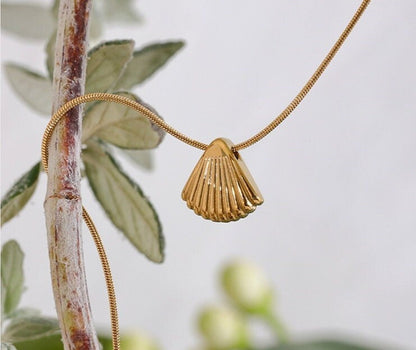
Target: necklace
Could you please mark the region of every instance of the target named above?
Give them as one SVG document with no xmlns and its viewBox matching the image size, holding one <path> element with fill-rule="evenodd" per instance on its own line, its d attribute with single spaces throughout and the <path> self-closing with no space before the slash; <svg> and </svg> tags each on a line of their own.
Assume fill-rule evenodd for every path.
<svg viewBox="0 0 416 350">
<path fill-rule="evenodd" d="M 113 94 L 99 93 L 92 93 L 75 98 L 62 106 L 51 119 L 46 129 L 42 144 L 42 157 L 43 167 L 47 170 L 48 144 L 54 128 L 61 118 L 72 108 L 83 103 L 99 100 L 118 103 L 126 105 L 146 116 L 149 120 L 179 140 L 192 146 L 205 151 L 188 180 L 182 193 L 182 198 L 195 213 L 209 220 L 223 222 L 235 221 L 246 216 L 255 210 L 257 206 L 263 203 L 263 198 L 238 151 L 257 143 L 277 127 L 282 121 L 288 117 L 304 98 L 322 74 L 346 39 L 371 0 L 364 0 L 340 36 L 327 55 L 301 90 L 288 105 L 273 121 L 252 137 L 235 145 L 227 139 L 217 139 L 208 145 L 197 140 L 192 139 L 173 128 L 154 113 L 140 104 L 127 98 Z"/>
<path fill-rule="evenodd" d="M 185 135 L 173 128 L 149 109 L 137 102 L 123 96 L 106 93 L 92 93 L 77 97 L 71 100 L 58 109 L 49 122 L 43 136 L 41 150 L 42 164 L 46 174 L 48 170 L 48 162 L 49 142 L 55 127 L 66 113 L 77 105 L 94 101 L 102 101 L 113 102 L 125 105 L 137 111 L 142 114 L 159 127 L 179 140 L 204 152 L 194 169 L 182 192 L 182 198 L 195 213 L 207 219 L 218 222 L 227 222 L 239 220 L 255 210 L 257 206 L 263 204 L 263 198 L 239 153 L 239 151 L 248 147 L 258 142 L 275 129 L 281 122 L 287 118 L 305 97 L 320 77 L 348 36 L 369 4 L 371 0 L 363 0 L 350 21 L 333 46 L 313 74 L 300 91 L 283 111 L 271 122 L 259 132 L 250 138 L 237 144 L 233 144 L 230 140 L 223 138 L 218 138 L 208 145 Z M 105 277 L 110 307 L 114 350 L 120 350 L 119 339 L 118 319 L 115 293 L 110 269 L 100 237 L 87 211 L 83 208 L 83 217 L 90 231 L 96 245 L 99 254 Z"/>
</svg>

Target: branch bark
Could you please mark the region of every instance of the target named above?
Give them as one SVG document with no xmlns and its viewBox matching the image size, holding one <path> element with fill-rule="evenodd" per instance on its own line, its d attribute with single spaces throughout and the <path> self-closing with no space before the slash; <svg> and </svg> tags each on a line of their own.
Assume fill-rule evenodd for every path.
<svg viewBox="0 0 416 350">
<path fill-rule="evenodd" d="M 50 143 L 49 150 L 49 167 L 48 186 L 45 203 L 45 211 L 49 250 L 52 283 L 56 307 L 65 350 L 99 350 L 99 344 L 93 324 L 88 295 L 85 273 L 81 234 L 82 214 L 82 206 L 80 196 L 80 165 L 82 108 L 73 108 L 57 126 Z M 92 0 L 61 0 L 59 8 L 53 83 L 54 94 L 53 111 L 57 110 L 61 105 L 75 97 L 84 93 L 87 55 L 87 38 L 89 18 Z"/>
</svg>

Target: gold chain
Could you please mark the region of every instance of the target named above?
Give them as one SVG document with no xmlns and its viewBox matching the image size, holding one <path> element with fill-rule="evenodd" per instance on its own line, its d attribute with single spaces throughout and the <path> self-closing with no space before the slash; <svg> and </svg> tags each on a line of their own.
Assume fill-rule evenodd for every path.
<svg viewBox="0 0 416 350">
<path fill-rule="evenodd" d="M 354 27 L 369 4 L 371 0 L 364 0 L 361 4 L 348 24 L 336 42 L 310 78 L 300 91 L 283 111 L 269 124 L 258 133 L 250 138 L 234 146 L 232 151 L 239 151 L 256 143 L 262 139 L 272 131 L 289 116 L 305 97 L 320 77 L 334 57 Z M 126 97 L 107 93 L 90 93 L 73 99 L 62 106 L 51 119 L 47 127 L 47 131 L 51 133 L 58 122 L 69 110 L 80 104 L 95 101 L 102 101 L 113 102 L 125 105 L 143 114 L 151 121 L 165 131 L 181 141 L 201 150 L 206 150 L 207 144 L 191 138 L 181 133 L 171 126 L 150 110 L 137 102 Z M 42 145 L 42 155 L 44 156 L 47 148 Z"/>
<path fill-rule="evenodd" d="M 173 128 L 153 112 L 139 103 L 133 100 L 123 96 L 107 93 L 90 93 L 73 99 L 68 102 L 59 108 L 57 112 L 53 115 L 46 128 L 43 136 L 41 148 L 42 164 L 46 173 L 48 170 L 48 156 L 50 139 L 55 128 L 58 123 L 66 114 L 70 110 L 76 106 L 85 103 L 95 101 L 102 101 L 113 102 L 125 105 L 143 114 L 152 122 L 165 131 L 181 141 L 201 150 L 206 150 L 208 145 L 199 141 L 192 139 Z M 286 119 L 301 102 L 311 89 L 327 67 L 354 27 L 369 4 L 371 0 L 363 0 L 356 12 L 334 45 L 308 81 L 301 90 L 289 104 L 274 120 L 258 133 L 245 141 L 237 144 L 233 147 L 233 151 L 238 151 L 248 147 L 256 143 L 262 139 L 277 127 L 282 121 Z M 92 236 L 98 252 L 103 269 L 107 290 L 110 308 L 113 346 L 114 350 L 120 350 L 120 340 L 116 299 L 110 267 L 108 261 L 101 239 L 95 226 L 87 211 L 83 206 L 82 211 L 83 218 Z"/>
<path fill-rule="evenodd" d="M 82 207 L 82 215 L 85 222 L 91 234 L 97 250 L 101 263 L 103 271 L 107 289 L 107 293 L 109 302 L 110 314 L 112 333 L 112 340 L 113 350 L 120 350 L 120 340 L 119 323 L 118 316 L 117 301 L 110 267 L 104 247 L 102 243 L 101 238 L 90 216 L 84 207 Z"/>
<path fill-rule="evenodd" d="M 361 4 L 348 24 L 336 42 L 308 81 L 301 90 L 283 111 L 268 125 L 257 134 L 245 141 L 235 145 L 233 149 L 236 151 L 246 148 L 256 143 L 262 139 L 277 127 L 282 122 L 287 118 L 300 103 L 308 93 L 322 74 L 329 64 L 350 33 L 369 4 L 371 0 L 364 0 Z"/>
</svg>

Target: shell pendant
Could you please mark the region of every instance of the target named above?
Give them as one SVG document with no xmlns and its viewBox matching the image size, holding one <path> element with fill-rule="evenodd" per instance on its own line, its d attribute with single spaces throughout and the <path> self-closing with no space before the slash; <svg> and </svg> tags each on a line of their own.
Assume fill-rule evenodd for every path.
<svg viewBox="0 0 416 350">
<path fill-rule="evenodd" d="M 195 167 L 182 192 L 182 199 L 187 202 L 188 207 L 193 210 L 198 215 L 215 222 L 226 222 L 235 221 L 245 217 L 263 203 L 263 198 L 249 171 L 238 152 L 232 152 L 233 143 L 229 140 L 224 138 L 218 138 L 209 145 Z"/>
</svg>

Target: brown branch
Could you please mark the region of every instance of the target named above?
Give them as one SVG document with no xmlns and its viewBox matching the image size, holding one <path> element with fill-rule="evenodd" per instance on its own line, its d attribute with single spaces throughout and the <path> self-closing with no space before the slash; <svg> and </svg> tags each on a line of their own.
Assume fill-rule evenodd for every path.
<svg viewBox="0 0 416 350">
<path fill-rule="evenodd" d="M 49 165 L 48 187 L 45 203 L 45 210 L 53 291 L 65 350 L 96 350 L 100 348 L 93 324 L 88 295 L 85 274 L 81 234 L 82 218 L 81 220 L 80 179 L 81 124 L 82 108 L 73 108 L 58 125 L 52 137 L 49 148 Z M 53 82 L 54 96 L 53 111 L 57 110 L 61 105 L 75 97 L 84 93 L 87 52 L 87 36 L 90 10 L 92 0 L 61 0 L 58 15 L 58 24 Z"/>
</svg>

